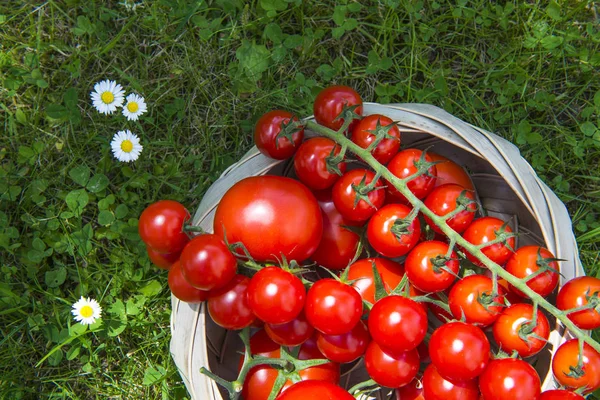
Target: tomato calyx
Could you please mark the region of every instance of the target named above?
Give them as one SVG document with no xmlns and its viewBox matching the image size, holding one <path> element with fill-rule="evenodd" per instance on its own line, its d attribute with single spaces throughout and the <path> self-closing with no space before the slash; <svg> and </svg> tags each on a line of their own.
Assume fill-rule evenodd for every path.
<svg viewBox="0 0 600 400">
<path fill-rule="evenodd" d="M 343 173 L 341 169 L 340 166 L 344 161 L 345 153 L 346 151 L 346 147 L 342 147 L 338 154 L 336 154 L 337 146 L 334 146 L 331 151 L 329 155 L 325 159 L 327 171 L 333 174 L 337 174 L 337 175 L 342 177 Z"/>
<path fill-rule="evenodd" d="M 381 125 L 379 118 L 376 122 L 376 127 L 372 130 L 366 130 L 370 133 L 375 136 L 375 139 L 371 142 L 367 148 L 368 151 L 372 152 L 379 144 L 382 140 L 387 139 L 397 140 L 398 138 L 394 136 L 389 134 L 389 131 L 395 127 L 397 123 L 393 122 L 387 125 Z"/>
<path fill-rule="evenodd" d="M 460 278 L 458 274 L 453 271 L 449 268 L 448 268 L 446 264 L 451 261 L 458 261 L 458 258 L 453 258 L 447 255 L 441 256 L 443 255 L 438 255 L 435 257 L 429 259 L 432 265 L 434 274 L 440 274 L 444 272 L 448 273 L 456 278 Z"/>
<path fill-rule="evenodd" d="M 512 252 L 516 250 L 510 245 L 509 239 L 515 238 L 519 235 L 509 230 L 508 221 L 505 221 L 500 227 L 499 229 L 494 231 L 496 237 L 492 240 L 481 244 L 477 246 L 480 250 L 489 246 L 496 244 L 502 244 Z"/>
<path fill-rule="evenodd" d="M 448 214 L 443 215 L 443 218 L 447 221 L 451 219 L 462 212 L 466 210 L 472 212 L 476 211 L 481 209 L 481 205 L 475 200 L 468 197 L 466 193 L 473 192 L 465 189 L 460 194 L 456 200 L 456 208 Z M 471 207 L 473 205 L 476 207 Z"/>
<path fill-rule="evenodd" d="M 531 348 L 530 338 L 532 338 L 543 341 L 543 342 L 547 342 L 547 339 L 542 337 L 534 332 L 538 325 L 538 304 L 534 302 L 533 306 L 532 317 L 531 319 L 524 322 L 520 325 L 518 334 L 521 339 Z"/>
<path fill-rule="evenodd" d="M 522 280 L 526 283 L 532 280 L 538 276 L 544 273 L 548 272 L 552 272 L 557 274 L 563 276 L 559 271 L 551 266 L 551 263 L 556 262 L 563 261 L 567 260 L 551 257 L 543 257 L 541 253 L 542 248 L 539 248 L 537 253 L 536 264 L 539 268 L 537 270 Z"/>
<path fill-rule="evenodd" d="M 357 108 L 362 107 L 362 102 L 361 104 L 357 104 L 350 106 L 344 105 L 341 112 L 333 120 L 333 122 L 344 120 L 343 124 L 337 133 L 344 133 L 352 123 L 355 120 L 359 120 L 363 117 L 355 111 Z"/>
<path fill-rule="evenodd" d="M 295 148 L 296 145 L 294 141 L 293 135 L 303 130 L 305 126 L 301 122 L 294 120 L 295 116 L 286 120 L 282 121 L 280 125 L 281 129 L 279 133 L 276 136 L 275 144 L 276 148 L 279 148 L 279 139 L 283 138 L 287 139 Z"/>
<path fill-rule="evenodd" d="M 415 206 L 407 216 L 403 218 L 399 218 L 395 220 L 390 230 L 394 235 L 398 241 L 402 241 L 402 237 L 405 235 L 409 235 L 413 233 L 413 228 L 411 228 L 412 224 L 419 214 L 419 208 Z"/>
<path fill-rule="evenodd" d="M 361 200 L 365 201 L 371 208 L 376 208 L 372 203 L 369 197 L 369 193 L 375 190 L 381 190 L 384 188 L 382 186 L 376 187 L 377 182 L 378 182 L 380 177 L 380 173 L 378 172 L 369 184 L 366 183 L 367 176 L 366 172 L 361 179 L 358 185 L 352 183 L 351 186 L 353 190 L 356 194 L 354 201 L 354 207 L 356 207 Z"/>
<path fill-rule="evenodd" d="M 422 175 L 428 176 L 429 177 L 436 178 L 436 175 L 432 175 L 429 169 L 434 166 L 440 163 L 442 161 L 427 161 L 426 156 L 427 158 L 427 150 L 423 150 L 420 155 L 419 159 L 413 162 L 413 166 L 418 170 L 413 174 L 403 179 L 403 181 L 408 182 Z"/>
</svg>

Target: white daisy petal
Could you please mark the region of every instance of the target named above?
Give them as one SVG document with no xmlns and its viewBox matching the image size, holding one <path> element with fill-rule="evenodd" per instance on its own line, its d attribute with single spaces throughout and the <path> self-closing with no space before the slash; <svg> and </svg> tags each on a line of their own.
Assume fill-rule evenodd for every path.
<svg viewBox="0 0 600 400">
<path fill-rule="evenodd" d="M 90 95 L 93 105 L 100 113 L 107 114 L 111 114 L 117 110 L 117 108 L 123 106 L 124 96 L 124 92 L 122 86 L 114 81 L 104 80 L 94 85 L 94 90 Z"/>
<path fill-rule="evenodd" d="M 73 315 L 75 320 L 80 323 L 86 325 L 92 324 L 96 322 L 96 319 L 100 318 L 102 313 L 102 309 L 97 301 L 93 299 L 89 298 L 85 298 L 82 296 L 77 302 L 73 304 L 71 312 Z"/>
<path fill-rule="evenodd" d="M 141 153 L 143 147 L 140 143 L 139 137 L 128 130 L 124 131 L 120 131 L 115 134 L 110 144 L 114 156 L 121 162 L 128 162 L 135 161 Z"/>
<path fill-rule="evenodd" d="M 143 97 L 135 94 L 129 94 L 126 98 L 126 102 L 123 108 L 122 113 L 128 120 L 133 121 L 138 120 L 139 116 L 143 114 L 147 111 L 147 106 Z"/>
</svg>

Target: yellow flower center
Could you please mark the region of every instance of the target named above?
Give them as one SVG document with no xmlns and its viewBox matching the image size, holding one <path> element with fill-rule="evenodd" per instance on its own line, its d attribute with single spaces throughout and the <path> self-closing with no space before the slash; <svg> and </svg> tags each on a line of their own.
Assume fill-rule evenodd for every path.
<svg viewBox="0 0 600 400">
<path fill-rule="evenodd" d="M 106 91 L 101 94 L 101 100 L 106 104 L 111 104 L 114 100 L 114 95 L 110 91 Z"/>
<path fill-rule="evenodd" d="M 139 110 L 139 106 L 137 102 L 129 102 L 126 107 L 130 113 L 134 113 L 138 111 Z"/>
<path fill-rule="evenodd" d="M 123 140 L 120 147 L 121 147 L 121 150 L 127 153 L 131 152 L 133 149 L 133 143 L 129 140 Z"/>
<path fill-rule="evenodd" d="M 93 308 L 87 304 L 80 309 L 80 313 L 82 317 L 87 318 L 92 317 L 93 313 Z"/>
</svg>

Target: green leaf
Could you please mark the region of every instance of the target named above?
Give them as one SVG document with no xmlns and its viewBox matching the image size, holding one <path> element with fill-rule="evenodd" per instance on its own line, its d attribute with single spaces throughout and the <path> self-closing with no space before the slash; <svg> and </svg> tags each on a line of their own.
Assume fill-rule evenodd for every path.
<svg viewBox="0 0 600 400">
<path fill-rule="evenodd" d="M 267 11 L 283 11 L 287 9 L 287 3 L 283 0 L 260 0 L 260 7 Z"/>
<path fill-rule="evenodd" d="M 63 353 L 62 349 L 57 349 L 56 351 L 49 356 L 47 360 L 49 365 L 56 367 L 57 366 L 62 362 L 64 354 Z"/>
<path fill-rule="evenodd" d="M 74 88 L 70 88 L 65 91 L 63 98 L 63 102 L 64 102 L 66 108 L 70 110 L 76 110 L 77 108 L 78 95 L 76 89 Z"/>
<path fill-rule="evenodd" d="M 595 105 L 598 110 L 600 110 L 600 90 L 599 90 L 595 93 L 593 101 Z"/>
<path fill-rule="evenodd" d="M 110 225 L 115 219 L 115 217 L 110 211 L 106 210 L 101 210 L 98 215 L 98 223 L 105 226 Z"/>
<path fill-rule="evenodd" d="M 265 28 L 263 33 L 264 37 L 276 44 L 281 43 L 283 40 L 283 33 L 279 25 L 275 23 L 269 23 Z"/>
<path fill-rule="evenodd" d="M 284 42 L 284 46 L 289 49 L 295 48 L 301 46 L 303 42 L 303 37 L 299 35 L 290 35 L 285 38 Z"/>
<path fill-rule="evenodd" d="M 342 37 L 345 32 L 345 29 L 342 27 L 337 27 L 332 29 L 332 36 L 334 39 L 338 39 Z"/>
<path fill-rule="evenodd" d="M 166 375 L 166 369 L 159 365 L 156 368 L 152 367 L 148 367 L 145 371 L 143 380 L 143 384 L 149 386 L 147 385 L 152 385 L 158 382 L 163 379 Z"/>
<path fill-rule="evenodd" d="M 336 70 L 331 66 L 326 64 L 322 64 L 322 65 L 318 67 L 316 71 L 319 76 L 326 82 L 330 81 L 336 74 Z"/>
<path fill-rule="evenodd" d="M 580 129 L 585 135 L 590 137 L 594 135 L 597 129 L 595 125 L 591 122 L 590 121 L 586 121 L 579 126 Z"/>
<path fill-rule="evenodd" d="M 55 268 L 57 269 L 50 270 L 45 273 L 45 284 L 50 288 L 55 288 L 61 286 L 65 281 L 67 276 L 67 272 L 66 268 L 62 267 Z"/>
<path fill-rule="evenodd" d="M 541 44 L 545 49 L 550 50 L 555 48 L 559 46 L 563 43 L 564 39 L 561 37 L 552 35 L 546 37 L 541 40 Z"/>
<path fill-rule="evenodd" d="M 162 292 L 162 286 L 157 280 L 153 280 L 143 287 L 139 289 L 139 292 L 146 296 L 147 297 L 152 297 Z"/>
<path fill-rule="evenodd" d="M 236 57 L 239 61 L 241 69 L 247 77 L 257 82 L 262 77 L 262 73 L 269 69 L 270 51 L 263 45 L 258 45 L 254 43 L 250 43 L 248 40 L 244 40 L 241 46 L 236 50 Z"/>
<path fill-rule="evenodd" d="M 74 345 L 76 346 L 71 347 L 67 353 L 66 358 L 66 359 L 70 361 L 75 359 L 80 353 L 81 347 L 78 345 Z"/>
<path fill-rule="evenodd" d="M 108 178 L 103 174 L 95 174 L 89 181 L 86 186 L 86 187 L 89 191 L 93 193 L 97 193 L 107 188 L 110 182 Z"/>
<path fill-rule="evenodd" d="M 87 192 L 83 189 L 79 189 L 69 192 L 66 197 L 65 201 L 69 209 L 76 215 L 80 215 L 89 201 L 89 196 Z"/>
<path fill-rule="evenodd" d="M 102 199 L 98 201 L 98 206 L 99 210 L 104 210 L 109 209 L 110 205 L 114 204 L 116 199 L 114 195 L 113 194 L 109 194 L 109 195 Z"/>
<path fill-rule="evenodd" d="M 111 317 L 105 320 L 108 332 L 108 336 L 112 337 L 117 336 L 123 332 L 127 326 L 127 316 L 124 303 L 118 298 L 107 310 Z"/>
<path fill-rule="evenodd" d="M 124 204 L 121 204 L 117 206 L 115 210 L 115 217 L 118 219 L 122 219 L 126 217 L 129 212 L 128 206 Z"/>
<path fill-rule="evenodd" d="M 557 21 L 561 20 L 561 6 L 555 1 L 551 1 L 547 8 L 546 9 L 546 14 L 552 18 L 553 19 Z"/>
<path fill-rule="evenodd" d="M 20 124 L 24 124 L 27 122 L 27 118 L 25 114 L 22 109 L 18 108 L 15 113 L 15 117 L 18 123 L 19 122 Z"/>
<path fill-rule="evenodd" d="M 90 176 L 90 170 L 86 165 L 83 165 L 72 168 L 69 172 L 69 175 L 73 181 L 81 186 L 85 187 L 89 180 Z"/>
<path fill-rule="evenodd" d="M 43 240 L 42 240 L 38 237 L 37 237 L 33 239 L 32 243 L 32 247 L 36 250 L 40 251 L 44 251 L 46 249 L 46 245 Z"/>
<path fill-rule="evenodd" d="M 68 112 L 66 108 L 62 105 L 58 104 L 51 104 L 46 107 L 46 114 L 51 118 L 56 119 L 60 119 L 64 118 L 68 116 Z"/>
</svg>

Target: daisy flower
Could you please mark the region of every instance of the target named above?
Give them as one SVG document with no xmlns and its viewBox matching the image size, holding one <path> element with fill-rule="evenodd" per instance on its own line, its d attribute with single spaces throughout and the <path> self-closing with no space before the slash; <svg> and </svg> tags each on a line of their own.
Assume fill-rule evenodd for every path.
<svg viewBox="0 0 600 400">
<path fill-rule="evenodd" d="M 143 148 L 137 135 L 133 134 L 129 129 L 124 131 L 120 131 L 115 134 L 111 142 L 111 146 L 113 154 L 119 161 L 126 162 L 135 161 L 139 156 Z"/>
<path fill-rule="evenodd" d="M 123 108 L 122 113 L 128 119 L 126 120 L 134 121 L 138 120 L 139 116 L 147 111 L 147 107 L 144 98 L 138 95 L 134 94 L 129 94 L 126 98 L 126 103 Z"/>
<path fill-rule="evenodd" d="M 93 105 L 100 113 L 107 114 L 111 114 L 117 110 L 117 108 L 123 106 L 124 96 L 124 91 L 121 85 L 116 83 L 115 81 L 105 80 L 94 85 L 94 90 L 91 94 Z"/>
<path fill-rule="evenodd" d="M 101 317 L 102 309 L 97 301 L 93 299 L 89 298 L 85 298 L 82 296 L 77 302 L 73 304 L 71 313 L 74 315 L 74 319 L 84 325 L 89 325 L 95 323 L 97 319 Z"/>
</svg>

